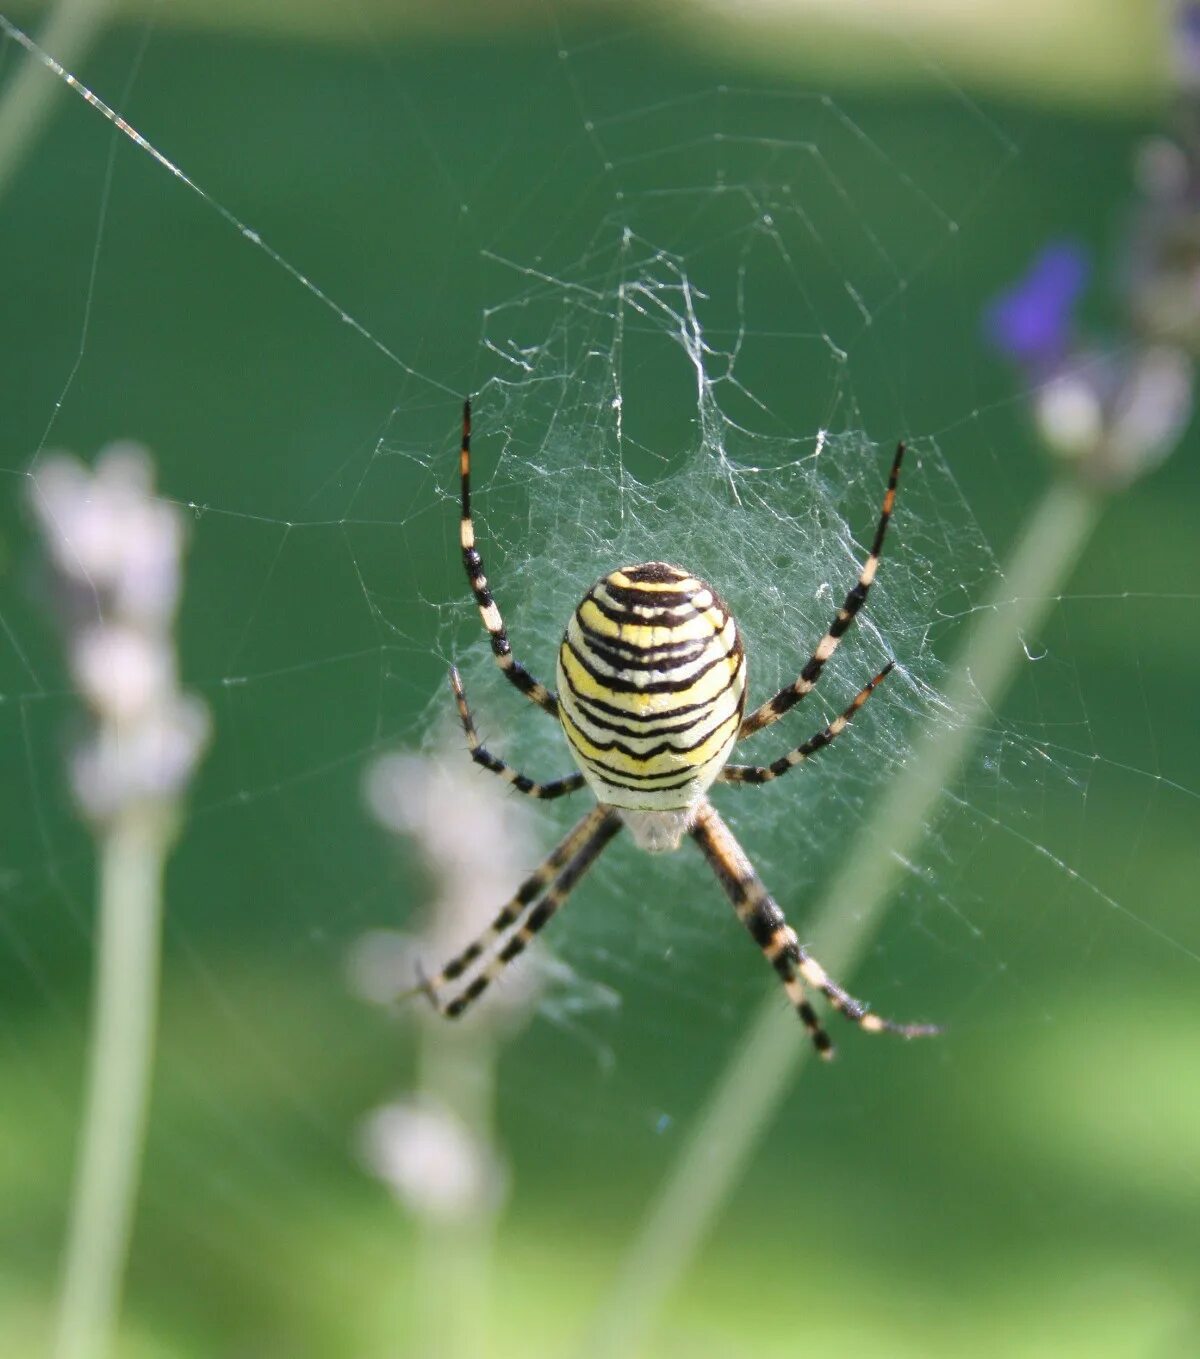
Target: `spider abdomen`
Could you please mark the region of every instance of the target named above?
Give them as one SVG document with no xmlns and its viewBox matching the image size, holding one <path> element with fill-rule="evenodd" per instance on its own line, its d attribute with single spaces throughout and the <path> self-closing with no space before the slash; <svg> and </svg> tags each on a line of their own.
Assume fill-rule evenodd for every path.
<svg viewBox="0 0 1200 1359">
<path fill-rule="evenodd" d="M 746 662 L 736 622 L 714 589 L 679 566 L 653 562 L 619 569 L 599 580 L 583 598 L 568 624 L 557 662 L 558 713 L 575 759 L 600 802 L 619 808 L 649 811 L 688 810 L 696 805 L 726 763 L 737 735 L 745 702 Z"/>
</svg>

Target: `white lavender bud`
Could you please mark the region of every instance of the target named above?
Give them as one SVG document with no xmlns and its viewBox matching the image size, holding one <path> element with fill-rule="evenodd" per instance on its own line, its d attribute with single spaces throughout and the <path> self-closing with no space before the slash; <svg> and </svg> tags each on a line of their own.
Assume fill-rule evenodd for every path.
<svg viewBox="0 0 1200 1359">
<path fill-rule="evenodd" d="M 173 694 L 169 700 L 125 727 L 112 723 L 102 724 L 74 750 L 71 759 L 71 782 L 76 797 L 85 814 L 96 821 L 107 821 L 126 808 L 135 804 L 173 803 L 185 789 L 210 737 L 209 712 L 203 702 L 191 694 Z"/>
<path fill-rule="evenodd" d="M 72 640 L 70 654 L 72 672 L 80 694 L 94 711 L 117 724 L 130 723 L 161 705 L 175 687 L 174 657 L 163 638 L 118 621 L 87 624 Z"/>
<path fill-rule="evenodd" d="M 1193 370 L 1189 355 L 1172 345 L 1132 345 L 1122 352 L 1093 352 L 1084 360 L 1056 372 L 1035 392 L 1033 414 L 1041 437 L 1050 451 L 1075 464 L 1081 476 L 1107 490 L 1119 489 L 1153 469 L 1172 451 L 1191 417 Z"/>
<path fill-rule="evenodd" d="M 448 1109 L 429 1097 L 400 1099 L 374 1111 L 361 1125 L 358 1136 L 359 1153 L 366 1167 L 389 1187 L 396 1198 L 413 1212 L 448 1221 L 460 1220 L 500 1206 L 507 1186 L 508 1173 L 491 1148 Z"/>
</svg>

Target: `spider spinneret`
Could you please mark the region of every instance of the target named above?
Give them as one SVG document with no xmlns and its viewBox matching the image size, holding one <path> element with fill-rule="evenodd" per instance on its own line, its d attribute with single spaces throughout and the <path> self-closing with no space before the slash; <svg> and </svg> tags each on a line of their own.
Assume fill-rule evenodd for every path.
<svg viewBox="0 0 1200 1359">
<path fill-rule="evenodd" d="M 548 800 L 590 787 L 599 804 L 584 816 L 498 913 L 486 931 L 419 985 L 442 1015 L 462 1015 L 559 910 L 580 878 L 620 830 L 627 825 L 638 847 L 654 852 L 675 850 L 689 834 L 710 865 L 739 917 L 774 969 L 821 1057 L 831 1057 L 834 1047 L 806 995 L 806 985 L 820 992 L 833 1008 L 868 1032 L 891 1032 L 909 1038 L 938 1033 L 934 1025 L 902 1024 L 876 1016 L 832 979 L 802 945 L 706 793 L 715 782 L 766 783 L 779 777 L 834 741 L 893 667 L 890 662 L 862 688 L 842 713 L 820 731 L 767 765 L 729 765 L 734 745 L 781 718 L 810 692 L 868 596 L 893 508 L 905 445 L 897 446 L 872 547 L 856 582 L 796 680 L 746 716 L 746 655 L 735 619 L 714 589 L 682 568 L 658 561 L 620 568 L 597 580 L 574 610 L 559 650 L 554 694 L 515 659 L 476 546 L 470 499 L 470 401 L 464 402 L 461 456 L 461 547 L 466 572 L 499 668 L 521 693 L 559 721 L 580 772 L 542 784 L 518 772 L 482 746 L 458 671 L 452 667 L 451 682 L 471 757 L 527 795 Z"/>
</svg>

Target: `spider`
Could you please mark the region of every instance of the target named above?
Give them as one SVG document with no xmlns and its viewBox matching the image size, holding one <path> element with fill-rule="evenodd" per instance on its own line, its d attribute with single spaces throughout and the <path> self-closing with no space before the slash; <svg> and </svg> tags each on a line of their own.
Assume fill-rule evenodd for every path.
<svg viewBox="0 0 1200 1359">
<path fill-rule="evenodd" d="M 711 586 L 682 568 L 659 561 L 616 569 L 592 585 L 568 622 L 557 660 L 555 694 L 515 659 L 475 541 L 470 495 L 471 403 L 463 407 L 461 456 L 461 547 L 466 573 L 498 666 L 520 693 L 560 723 L 580 771 L 542 784 L 518 772 L 485 748 L 478 735 L 459 672 L 452 666 L 449 677 L 471 758 L 527 796 L 550 800 L 590 786 L 598 801 L 508 901 L 481 935 L 418 985 L 441 1015 L 454 1019 L 465 1012 L 563 906 L 572 890 L 612 839 L 626 826 L 639 847 L 653 853 L 677 850 L 686 834 L 697 844 L 752 938 L 771 963 L 821 1058 L 831 1058 L 834 1046 L 806 995 L 806 986 L 822 993 L 832 1007 L 868 1033 L 889 1032 L 909 1038 L 937 1033 L 933 1025 L 898 1023 L 875 1015 L 838 984 L 804 948 L 734 836 L 705 794 L 715 781 L 758 785 L 775 780 L 834 741 L 893 668 L 887 664 L 823 730 L 765 766 L 727 763 L 735 745 L 777 721 L 809 693 L 869 594 L 893 509 L 905 444 L 897 446 L 870 555 L 836 616 L 797 679 L 745 716 L 747 667 L 742 641 L 731 611 Z"/>
</svg>

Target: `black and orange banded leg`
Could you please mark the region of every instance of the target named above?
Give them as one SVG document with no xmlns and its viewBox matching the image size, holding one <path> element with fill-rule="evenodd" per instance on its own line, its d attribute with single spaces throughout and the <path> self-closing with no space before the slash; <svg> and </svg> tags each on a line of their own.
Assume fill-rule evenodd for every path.
<svg viewBox="0 0 1200 1359">
<path fill-rule="evenodd" d="M 596 807 L 574 827 L 545 860 L 521 885 L 484 932 L 451 959 L 433 976 L 421 976 L 420 984 L 405 996 L 424 991 L 439 1009 L 443 1008 L 438 999 L 438 994 L 446 984 L 460 978 L 510 928 L 518 923 L 527 908 L 542 895 L 555 876 L 596 830 L 603 817 L 602 809 Z"/>
<path fill-rule="evenodd" d="M 549 800 L 577 791 L 585 785 L 584 776 L 579 772 L 544 783 L 539 783 L 520 773 L 485 748 L 478 736 L 459 672 L 455 666 L 450 668 L 450 681 L 470 754 L 475 763 L 499 775 L 515 789 L 524 794 L 538 799 Z"/>
<path fill-rule="evenodd" d="M 825 666 L 865 602 L 877 571 L 883 543 L 894 508 L 900 471 L 906 447 L 901 441 L 895 452 L 880 517 L 870 552 L 856 583 L 849 592 L 835 618 L 796 680 L 745 718 L 740 726 L 738 739 L 742 740 L 779 719 L 815 687 Z"/>
<path fill-rule="evenodd" d="M 596 806 L 573 829 L 535 872 L 529 877 L 481 935 L 447 963 L 433 977 L 422 977 L 416 990 L 423 991 L 441 1015 L 457 1019 L 482 994 L 508 963 L 520 954 L 563 904 L 579 879 L 621 827 L 623 821 L 609 809 Z M 479 960 L 486 959 L 476 976 L 452 999 L 445 999 L 442 993 L 447 984 L 463 976 Z M 486 956 L 510 928 L 514 932 L 497 952 Z"/>
<path fill-rule="evenodd" d="M 819 1055 L 826 1060 L 833 1056 L 833 1044 L 805 995 L 805 983 L 823 994 L 834 1009 L 869 1033 L 888 1032 L 909 1038 L 934 1035 L 940 1031 L 933 1025 L 901 1024 L 876 1016 L 832 979 L 801 945 L 776 902 L 766 891 L 740 845 L 711 804 L 704 802 L 690 832 L 722 885 L 744 925 L 777 972 Z"/>
<path fill-rule="evenodd" d="M 877 687 L 894 668 L 894 662 L 889 664 L 866 685 L 842 713 L 817 734 L 766 766 L 725 765 L 719 776 L 720 781 L 758 784 L 772 781 L 808 759 L 815 753 L 831 743 L 844 730 Z"/>
<path fill-rule="evenodd" d="M 503 620 L 489 587 L 480 553 L 476 548 L 470 501 L 470 462 L 471 404 L 468 398 L 464 403 L 460 463 L 461 489 L 461 515 L 460 534 L 463 563 L 485 628 L 490 635 L 492 650 L 498 665 L 510 682 L 528 698 L 552 716 L 557 715 L 557 701 L 553 693 L 531 675 L 513 656 Z"/>
</svg>

